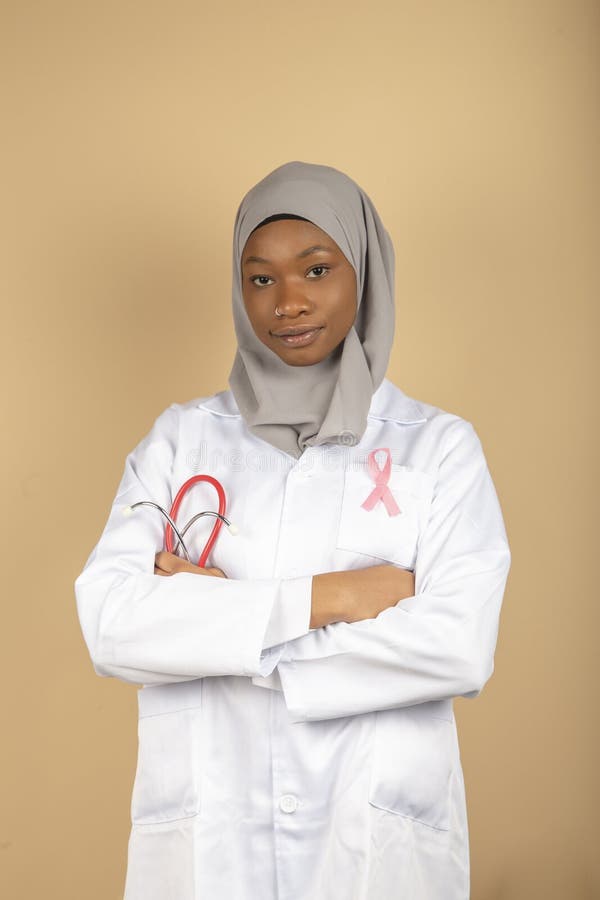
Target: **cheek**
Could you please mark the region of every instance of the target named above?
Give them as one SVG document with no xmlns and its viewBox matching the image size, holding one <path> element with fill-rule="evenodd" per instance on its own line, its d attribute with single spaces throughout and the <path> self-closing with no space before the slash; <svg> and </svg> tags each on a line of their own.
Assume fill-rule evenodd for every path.
<svg viewBox="0 0 600 900">
<path fill-rule="evenodd" d="M 345 284 L 341 285 L 339 292 L 332 307 L 336 325 L 335 330 L 344 338 L 356 319 L 357 304 L 354 285 L 349 281 Z"/>
</svg>

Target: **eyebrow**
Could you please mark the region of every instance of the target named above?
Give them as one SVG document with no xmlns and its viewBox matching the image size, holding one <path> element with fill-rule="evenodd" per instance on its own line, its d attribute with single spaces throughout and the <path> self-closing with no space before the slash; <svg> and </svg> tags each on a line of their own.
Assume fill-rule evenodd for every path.
<svg viewBox="0 0 600 900">
<path fill-rule="evenodd" d="M 296 258 L 299 259 L 307 256 L 318 251 L 333 252 L 333 248 L 323 245 L 313 245 L 297 254 Z M 245 265 L 252 262 L 256 262 L 266 264 L 271 264 L 271 261 L 261 257 L 255 256 L 248 256 L 243 263 Z"/>
</svg>

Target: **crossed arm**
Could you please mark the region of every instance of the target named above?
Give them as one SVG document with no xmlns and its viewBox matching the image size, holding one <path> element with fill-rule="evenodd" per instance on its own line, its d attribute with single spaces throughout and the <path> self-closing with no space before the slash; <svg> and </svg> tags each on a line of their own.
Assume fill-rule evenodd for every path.
<svg viewBox="0 0 600 900">
<path fill-rule="evenodd" d="M 498 500 L 477 434 L 469 423 L 456 419 L 446 432 L 428 521 L 420 537 L 415 573 L 389 565 L 291 578 L 231 579 L 215 569 L 202 570 L 168 553 L 155 553 L 163 538 L 158 522 L 149 516 L 137 527 L 122 515 L 122 507 L 147 495 L 168 506 L 168 476 L 173 467 L 175 428 L 170 407 L 157 421 L 151 434 L 130 454 L 104 533 L 75 584 L 80 621 L 96 673 L 139 684 L 166 683 L 220 675 L 268 676 L 277 668 L 292 722 L 339 717 L 458 696 L 476 697 L 492 673 L 501 605 L 511 557 Z"/>
<path fill-rule="evenodd" d="M 414 595 L 414 572 L 391 565 L 377 565 L 355 570 L 347 570 L 316 574 L 312 578 L 310 630 L 338 622 L 351 623 L 374 618 L 386 608 L 396 605 L 400 600 Z M 172 553 L 161 551 L 155 555 L 154 573 L 163 576 L 171 576 L 180 572 L 221 577 L 227 577 L 223 571 L 215 567 L 202 568 Z"/>
</svg>

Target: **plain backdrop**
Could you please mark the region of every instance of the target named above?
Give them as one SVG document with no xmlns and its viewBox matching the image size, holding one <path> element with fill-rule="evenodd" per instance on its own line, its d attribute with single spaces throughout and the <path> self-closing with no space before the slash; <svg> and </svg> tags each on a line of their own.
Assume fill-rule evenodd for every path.
<svg viewBox="0 0 600 900">
<path fill-rule="evenodd" d="M 395 243 L 397 326 L 388 376 L 407 393 L 471 420 L 482 441 L 504 513 L 513 559 L 502 616 L 494 673 L 478 700 L 456 700 L 471 834 L 472 900 L 585 900 L 600 897 L 598 857 L 598 594 L 596 579 L 598 496 L 597 366 L 600 107 L 599 4 L 580 0 L 515 0 L 271 2 L 5 2 L 0 5 L 0 230 L 3 500 L 0 895 L 11 900 L 121 900 L 124 880 L 130 799 L 137 749 L 136 686 L 95 676 L 77 620 L 73 583 L 101 533 L 128 454 L 167 405 L 226 388 L 236 343 L 231 316 L 231 241 L 235 212 L 244 192 L 275 167 L 292 159 L 331 165 L 345 171 L 369 193 Z"/>
</svg>

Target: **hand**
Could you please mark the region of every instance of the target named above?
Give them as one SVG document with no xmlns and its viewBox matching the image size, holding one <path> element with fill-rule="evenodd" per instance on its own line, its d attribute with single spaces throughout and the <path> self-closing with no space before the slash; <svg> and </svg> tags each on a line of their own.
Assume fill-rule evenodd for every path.
<svg viewBox="0 0 600 900">
<path fill-rule="evenodd" d="M 382 611 L 396 605 L 402 600 L 414 595 L 415 585 L 414 571 L 390 564 L 372 566 L 352 571 L 350 589 L 346 597 L 344 622 L 354 622 L 374 618 Z"/>
<path fill-rule="evenodd" d="M 415 583 L 413 571 L 389 564 L 335 572 L 323 573 L 313 576 L 312 587 L 312 600 L 310 628 L 320 627 L 324 625 L 339 621 L 351 623 L 374 618 L 385 609 L 397 605 L 401 600 L 414 595 Z"/>
<path fill-rule="evenodd" d="M 166 551 L 160 551 L 155 556 L 154 574 L 164 576 L 174 575 L 180 572 L 189 572 L 202 575 L 209 575 L 226 578 L 227 577 L 223 571 L 216 567 L 211 567 L 205 568 L 197 566 L 189 562 L 185 559 Z"/>
</svg>

